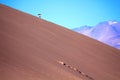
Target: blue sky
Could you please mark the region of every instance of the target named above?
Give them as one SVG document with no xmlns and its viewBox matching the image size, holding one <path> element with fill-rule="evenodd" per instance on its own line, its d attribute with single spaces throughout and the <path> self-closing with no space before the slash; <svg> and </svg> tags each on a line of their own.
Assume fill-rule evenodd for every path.
<svg viewBox="0 0 120 80">
<path fill-rule="evenodd" d="M 100 22 L 105 21 L 111 20 L 115 20 L 120 21 L 120 0 L 0 0 L 0 3 L 5 4 L 12 7 L 27 13 L 32 14 L 32 15 L 37 16 L 38 13 L 40 13 L 42 14 L 42 18 L 46 20 L 50 21 L 63 26 L 70 29 L 86 25 L 90 26 L 94 26 Z"/>
</svg>

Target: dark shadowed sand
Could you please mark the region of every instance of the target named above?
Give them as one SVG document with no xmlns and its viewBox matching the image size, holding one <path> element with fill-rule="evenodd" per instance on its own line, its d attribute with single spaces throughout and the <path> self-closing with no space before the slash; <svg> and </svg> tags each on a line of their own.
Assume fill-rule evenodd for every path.
<svg viewBox="0 0 120 80">
<path fill-rule="evenodd" d="M 120 80 L 120 51 L 116 49 L 106 45 L 102 43 L 92 39 L 80 34 L 67 29 L 55 24 L 25 13 L 16 10 L 5 6 L 4 5 L 0 5 L 0 80 Z"/>
</svg>

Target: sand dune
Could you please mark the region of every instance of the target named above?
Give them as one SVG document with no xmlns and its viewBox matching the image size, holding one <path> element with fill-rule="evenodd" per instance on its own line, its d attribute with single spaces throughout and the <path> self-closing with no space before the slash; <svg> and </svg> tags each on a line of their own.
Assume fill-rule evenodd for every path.
<svg viewBox="0 0 120 80">
<path fill-rule="evenodd" d="M 108 46 L 95 40 L 94 40 L 83 35 L 72 31 L 55 24 L 28 14 L 24 13 L 3 5 L 0 5 L 0 80 L 120 80 L 120 51 L 114 48 Z"/>
</svg>

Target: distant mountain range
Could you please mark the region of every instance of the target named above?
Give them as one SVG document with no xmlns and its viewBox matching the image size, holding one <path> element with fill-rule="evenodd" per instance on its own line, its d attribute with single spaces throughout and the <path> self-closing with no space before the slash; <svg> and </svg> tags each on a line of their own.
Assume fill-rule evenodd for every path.
<svg viewBox="0 0 120 80">
<path fill-rule="evenodd" d="M 120 22 L 116 21 L 112 20 L 114 21 L 106 21 L 102 22 L 97 25 L 93 27 L 94 26 L 84 26 L 77 28 L 72 29 L 77 32 L 81 33 L 95 39 L 100 41 L 104 43 L 109 45 L 118 49 L 120 49 Z"/>
<path fill-rule="evenodd" d="M 60 26 L 56 24 L 41 18 L 36 17 L 6 6 L 0 4 L 0 80 L 120 80 L 120 50 L 118 50 L 114 48 L 92 39 Z"/>
</svg>

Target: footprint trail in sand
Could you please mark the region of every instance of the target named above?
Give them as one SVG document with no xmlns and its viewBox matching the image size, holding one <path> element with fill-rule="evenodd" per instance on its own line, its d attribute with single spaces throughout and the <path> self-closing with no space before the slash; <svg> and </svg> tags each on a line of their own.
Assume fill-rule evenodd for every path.
<svg viewBox="0 0 120 80">
<path fill-rule="evenodd" d="M 61 61 L 57 61 L 58 63 L 66 67 L 67 67 L 72 70 L 77 72 L 81 75 L 85 77 L 91 79 L 89 80 L 94 80 L 94 79 L 85 73 L 81 71 L 76 68 L 66 64 L 65 62 Z"/>
</svg>

